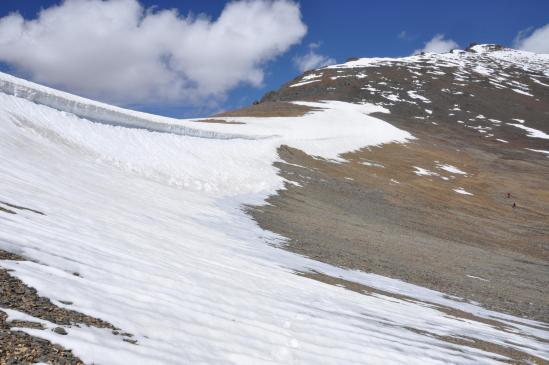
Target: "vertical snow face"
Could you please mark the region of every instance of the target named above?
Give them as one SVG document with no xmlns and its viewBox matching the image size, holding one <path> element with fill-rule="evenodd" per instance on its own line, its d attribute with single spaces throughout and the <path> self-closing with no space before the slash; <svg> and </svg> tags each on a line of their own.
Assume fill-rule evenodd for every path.
<svg viewBox="0 0 549 365">
<path fill-rule="evenodd" d="M 519 349 L 537 356 L 548 356 L 546 345 L 539 338 L 548 338 L 544 325 L 483 310 L 473 305 L 454 301 L 438 293 L 383 277 L 339 269 L 301 257 L 266 244 L 282 239 L 261 229 L 239 209 L 243 203 L 257 202 L 284 185 L 271 164 L 277 159 L 276 148 L 284 143 L 325 158 L 339 159 L 341 153 L 372 144 L 407 141 L 411 135 L 367 114 L 381 109 L 372 106 L 330 102 L 309 104 L 323 109 L 298 118 L 240 118 L 246 124 L 216 125 L 204 124 L 194 128 L 216 138 L 199 138 L 186 135 L 150 132 L 160 123 L 188 126 L 193 122 L 144 117 L 145 129 L 98 124 L 17 96 L 0 93 L 0 200 L 42 211 L 45 216 L 26 211 L 0 216 L 0 247 L 36 260 L 21 262 L 2 261 L 1 265 L 61 306 L 60 300 L 73 302 L 70 308 L 100 318 L 134 334 L 138 345 L 128 344 L 104 329 L 70 327 L 66 337 L 47 330 L 24 330 L 71 349 L 87 363 L 118 364 L 306 364 L 419 363 L 493 364 L 505 360 L 502 356 L 443 341 L 444 336 L 473 338 Z M 416 302 L 380 295 L 364 295 L 295 275 L 294 270 L 313 270 L 417 298 Z M 508 331 L 483 321 L 462 320 L 420 300 L 461 309 L 482 317 L 497 317 L 512 330 Z M 228 134 L 250 137 L 226 139 Z"/>
<path fill-rule="evenodd" d="M 18 97 L 32 102 L 99 123 L 116 126 L 123 126 L 133 128 L 139 128 L 152 131 L 205 138 L 228 139 L 238 138 L 243 139 L 253 138 L 253 136 L 244 136 L 232 134 L 214 134 L 179 123 L 175 123 L 173 119 L 153 115 L 145 113 L 127 110 L 73 95 L 36 84 L 0 72 L 0 92 Z"/>
</svg>

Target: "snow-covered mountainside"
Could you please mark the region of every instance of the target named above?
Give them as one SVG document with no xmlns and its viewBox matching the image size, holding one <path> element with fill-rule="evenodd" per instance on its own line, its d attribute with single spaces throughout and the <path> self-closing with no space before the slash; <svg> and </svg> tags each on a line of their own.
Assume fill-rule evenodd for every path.
<svg viewBox="0 0 549 365">
<path fill-rule="evenodd" d="M 409 146 L 418 136 L 381 119 L 381 115 L 390 118 L 389 109 L 378 103 L 352 103 L 344 101 L 294 101 L 296 106 L 310 110 L 302 116 L 254 117 L 220 117 L 198 120 L 177 120 L 120 109 L 47 88 L 0 73 L 0 251 L 4 252 L 0 267 L 72 316 L 77 312 L 101 320 L 104 325 L 85 325 L 83 320 L 65 320 L 37 306 L 25 304 L 30 290 L 2 287 L 3 338 L 35 346 L 23 333 L 72 350 L 75 356 L 89 364 L 397 364 L 406 363 L 429 364 L 493 364 L 520 361 L 540 362 L 549 359 L 549 330 L 547 324 L 489 310 L 473 302 L 388 277 L 334 266 L 283 249 L 284 237 L 260 228 L 241 208 L 245 205 L 262 205 L 269 195 L 304 184 L 282 176 L 273 165 L 283 162 L 278 152 L 281 145 L 304 152 L 314 160 L 344 167 L 350 162 L 346 154 L 366 147 Z M 345 285 L 334 285 L 313 278 L 319 275 L 341 281 Z M 460 175 L 459 167 L 441 164 L 447 171 Z M 30 356 L 30 362 L 52 360 Z"/>
<path fill-rule="evenodd" d="M 342 89 L 346 89 L 347 95 L 358 101 L 376 94 L 391 102 L 403 100 L 409 103 L 429 103 L 429 99 L 424 99 L 415 92 L 431 88 L 427 81 L 438 80 L 450 75 L 454 81 L 448 89 L 439 91 L 448 94 L 460 95 L 459 89 L 470 86 L 467 82 L 474 78 L 476 83 L 488 82 L 490 87 L 497 89 L 508 89 L 519 94 L 533 97 L 530 84 L 547 88 L 546 80 L 549 76 L 549 55 L 509 49 L 496 45 L 474 45 L 465 50 L 456 50 L 442 54 L 430 53 L 400 58 L 361 58 L 351 59 L 347 62 L 307 72 L 288 83 L 278 92 L 267 94 L 264 101 L 288 100 L 296 96 L 311 96 L 321 92 L 332 99 L 342 97 Z M 389 87 L 382 82 L 372 82 L 372 73 L 378 73 L 388 66 L 405 73 L 398 84 L 411 84 L 410 88 L 399 88 L 392 78 Z M 355 89 L 361 83 L 360 92 Z M 328 87 L 322 88 L 327 83 L 332 83 Z M 353 95 L 348 94 L 350 90 L 354 91 Z M 306 93 L 303 89 L 309 89 Z"/>
</svg>

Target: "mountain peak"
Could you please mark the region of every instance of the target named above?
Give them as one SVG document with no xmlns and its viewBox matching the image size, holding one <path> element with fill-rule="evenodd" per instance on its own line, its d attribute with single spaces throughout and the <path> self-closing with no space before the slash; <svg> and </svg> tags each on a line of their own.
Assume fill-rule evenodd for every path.
<svg viewBox="0 0 549 365">
<path fill-rule="evenodd" d="M 388 100 L 370 100 L 400 90 L 415 90 L 425 83 L 437 80 L 446 80 L 446 88 L 463 88 L 463 78 L 477 82 L 485 82 L 497 88 L 508 88 L 527 92 L 528 86 L 517 87 L 518 80 L 526 76 L 526 82 L 544 83 L 549 76 L 549 55 L 535 53 L 508 48 L 495 44 L 472 44 L 464 50 L 453 50 L 447 53 L 427 53 L 404 57 L 349 58 L 346 62 L 308 71 L 282 86 L 278 91 L 269 93 L 263 97 L 262 101 L 320 100 L 331 99 L 353 102 L 370 101 L 385 102 Z M 385 72 L 383 84 L 378 82 L 376 75 Z"/>
<path fill-rule="evenodd" d="M 479 53 L 491 52 L 496 51 L 500 51 L 506 49 L 505 47 L 499 44 L 485 44 L 471 43 L 464 51 Z M 511 50 L 508 47 L 507 50 Z"/>
</svg>

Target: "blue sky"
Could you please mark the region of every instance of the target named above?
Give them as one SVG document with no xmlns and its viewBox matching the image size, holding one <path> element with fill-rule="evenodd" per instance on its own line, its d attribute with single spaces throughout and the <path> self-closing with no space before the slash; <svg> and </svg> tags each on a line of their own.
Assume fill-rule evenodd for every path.
<svg viewBox="0 0 549 365">
<path fill-rule="evenodd" d="M 188 97 L 165 103 L 156 101 L 149 103 L 144 99 L 129 100 L 117 103 L 146 111 L 179 117 L 204 115 L 217 110 L 228 109 L 248 105 L 269 90 L 275 89 L 285 82 L 300 74 L 294 59 L 310 52 L 310 43 L 316 44 L 314 52 L 341 63 L 349 57 L 386 56 L 405 56 L 422 47 L 437 34 L 443 34 L 445 39 L 454 41 L 462 48 L 467 46 L 470 42 L 495 43 L 511 46 L 520 31 L 539 29 L 549 23 L 549 1 L 513 1 L 509 0 L 489 1 L 426 1 L 300 0 L 301 20 L 308 30 L 304 36 L 295 36 L 287 50 L 262 61 L 260 68 L 263 73 L 263 81 L 252 85 L 248 82 L 237 82 L 222 93 L 210 98 L 206 95 L 198 100 L 189 101 Z M 140 0 L 141 5 L 145 8 L 154 7 L 158 10 L 177 8 L 180 14 L 207 14 L 213 22 L 220 16 L 226 5 L 225 1 L 184 0 Z M 0 4 L 0 19 L 12 12 L 19 12 L 26 20 L 36 18 L 38 11 L 62 2 L 50 0 L 35 1 L 31 0 L 2 0 Z M 19 65 L 31 63 L 33 55 L 22 53 L 19 59 L 2 56 L 1 52 L 10 52 L 9 48 L 0 47 L 0 60 L 3 60 L 2 69 L 31 78 L 33 74 L 26 71 Z M 50 82 L 52 86 L 63 87 L 64 83 Z M 32 58 L 26 62 L 21 61 L 21 57 Z M 68 91 L 79 91 L 67 86 Z M 105 101 L 118 102 L 107 97 Z M 224 67 L 221 61 L 218 67 Z M 0 41 L 2 32 L 0 27 Z"/>
</svg>

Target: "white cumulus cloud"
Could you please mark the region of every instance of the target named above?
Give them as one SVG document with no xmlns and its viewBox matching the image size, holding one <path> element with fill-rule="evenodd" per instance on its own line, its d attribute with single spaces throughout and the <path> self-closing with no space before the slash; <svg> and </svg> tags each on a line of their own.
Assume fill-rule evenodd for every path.
<svg viewBox="0 0 549 365">
<path fill-rule="evenodd" d="M 315 51 L 320 47 L 320 43 L 312 43 L 308 45 L 309 50 L 306 54 L 294 57 L 294 63 L 300 72 L 302 72 L 337 63 L 335 59 L 318 53 Z"/>
<path fill-rule="evenodd" d="M 65 0 L 61 4 L 42 10 L 35 19 L 27 20 L 16 12 L 0 19 L 0 61 L 10 65 L 33 80 L 87 96 L 120 104 L 156 104 L 197 103 L 214 98 L 221 100 L 229 90 L 242 83 L 257 86 L 262 84 L 266 62 L 285 52 L 306 34 L 307 29 L 302 20 L 299 6 L 291 0 L 256 0 L 234 1 L 227 4 L 217 19 L 211 19 L 205 15 L 183 16 L 175 10 L 146 9 L 136 0 Z"/>
<path fill-rule="evenodd" d="M 417 54 L 422 52 L 429 53 L 443 53 L 448 52 L 453 49 L 460 47 L 456 42 L 450 39 L 445 39 L 443 34 L 436 34 L 432 39 L 425 43 L 424 48 L 420 49 L 416 49 L 413 54 Z"/>
<path fill-rule="evenodd" d="M 514 44 L 515 48 L 528 51 L 539 53 L 549 53 L 549 24 L 547 24 L 539 28 L 530 33 L 530 29 L 526 31 L 519 32 L 515 40 Z"/>
</svg>

